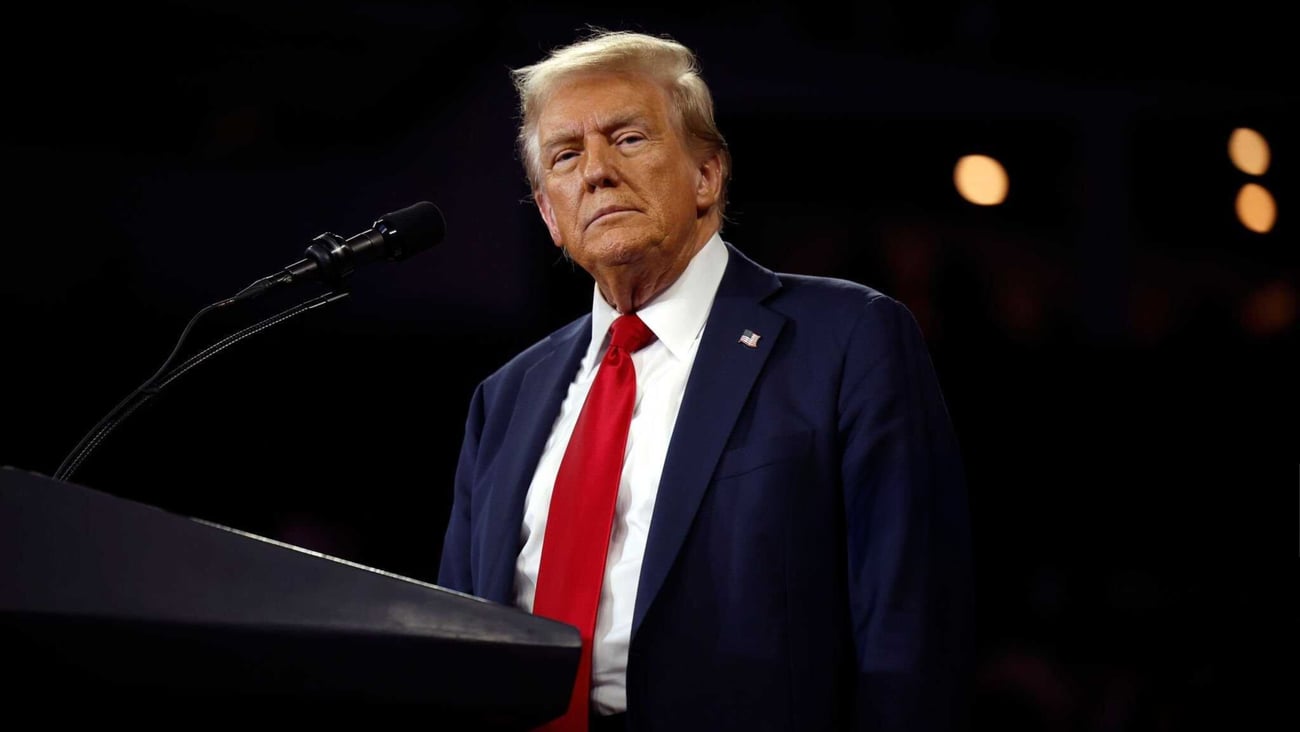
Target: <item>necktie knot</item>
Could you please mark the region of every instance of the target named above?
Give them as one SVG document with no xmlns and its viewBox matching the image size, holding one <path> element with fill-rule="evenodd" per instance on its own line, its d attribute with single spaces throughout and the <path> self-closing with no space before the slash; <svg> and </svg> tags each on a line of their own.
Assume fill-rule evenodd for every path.
<svg viewBox="0 0 1300 732">
<path fill-rule="evenodd" d="M 636 314 L 628 314 L 620 316 L 614 320 L 611 326 L 611 347 L 621 349 L 629 353 L 635 352 L 648 345 L 656 339 L 655 335 Z"/>
</svg>

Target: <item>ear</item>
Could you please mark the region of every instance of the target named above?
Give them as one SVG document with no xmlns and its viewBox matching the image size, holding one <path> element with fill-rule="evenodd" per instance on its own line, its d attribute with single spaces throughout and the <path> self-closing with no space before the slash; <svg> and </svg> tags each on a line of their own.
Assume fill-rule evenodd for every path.
<svg viewBox="0 0 1300 732">
<path fill-rule="evenodd" d="M 555 213 L 545 193 L 541 189 L 534 192 L 534 200 L 540 214 L 544 221 L 554 243 L 558 247 L 563 247 L 561 233 L 556 221 Z"/>
<path fill-rule="evenodd" d="M 718 204 L 721 195 L 722 179 L 722 164 L 720 156 L 716 153 L 702 160 L 697 167 L 696 203 L 698 211 L 701 215 Z"/>
</svg>

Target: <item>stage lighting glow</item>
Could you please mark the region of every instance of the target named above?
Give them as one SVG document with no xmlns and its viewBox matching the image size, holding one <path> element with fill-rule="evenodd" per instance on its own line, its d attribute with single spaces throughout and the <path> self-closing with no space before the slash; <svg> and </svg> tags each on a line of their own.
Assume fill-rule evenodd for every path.
<svg viewBox="0 0 1300 732">
<path fill-rule="evenodd" d="M 954 181 L 959 194 L 964 198 L 974 204 L 988 206 L 1001 204 L 1007 196 L 1009 185 L 1008 176 L 1004 168 L 997 160 L 985 155 L 973 154 L 960 157 L 954 169 Z"/>
<path fill-rule="evenodd" d="M 1295 324 L 1297 313 L 1297 294 L 1292 286 L 1283 280 L 1264 284 L 1249 294 L 1242 303 L 1240 316 L 1242 325 L 1252 335 L 1263 337 L 1273 336 L 1284 333 Z"/>
<path fill-rule="evenodd" d="M 1239 191 L 1236 198 L 1236 212 L 1239 219 L 1244 226 L 1252 231 L 1259 233 L 1266 233 L 1272 229 L 1275 223 L 1277 213 L 1275 201 L 1269 191 L 1259 184 L 1253 183 L 1246 183 Z"/>
<path fill-rule="evenodd" d="M 1233 130 L 1229 138 L 1228 149 L 1230 159 L 1237 168 L 1246 173 L 1253 175 L 1262 175 L 1268 168 L 1270 161 L 1270 148 L 1264 137 L 1254 129 L 1241 127 Z"/>
</svg>

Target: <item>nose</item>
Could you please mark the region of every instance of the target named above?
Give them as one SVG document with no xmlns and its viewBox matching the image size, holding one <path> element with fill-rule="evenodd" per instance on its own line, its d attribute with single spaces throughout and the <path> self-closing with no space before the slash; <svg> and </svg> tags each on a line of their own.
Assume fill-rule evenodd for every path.
<svg viewBox="0 0 1300 732">
<path fill-rule="evenodd" d="M 588 188 L 593 190 L 597 188 L 615 185 L 619 179 L 615 150 L 609 143 L 602 138 L 588 143 L 583 162 L 583 178 Z"/>
</svg>

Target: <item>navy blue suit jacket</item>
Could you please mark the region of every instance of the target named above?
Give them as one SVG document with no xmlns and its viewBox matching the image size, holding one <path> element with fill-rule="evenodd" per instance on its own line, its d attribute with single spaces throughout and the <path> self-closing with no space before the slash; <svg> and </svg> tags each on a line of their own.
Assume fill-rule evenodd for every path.
<svg viewBox="0 0 1300 732">
<path fill-rule="evenodd" d="M 843 280 L 773 273 L 729 245 L 729 262 L 707 321 L 663 468 L 636 598 L 627 672 L 628 722 L 637 731 L 740 730 L 949 730 L 964 727 L 973 644 L 972 570 L 966 488 L 959 448 L 922 333 L 908 309 L 874 289 Z M 511 604 L 525 493 L 564 396 L 590 340 L 590 315 L 574 321 L 527 349 L 481 383 L 472 396 L 437 584 L 494 601 Z M 738 342 L 747 328 L 760 336 L 755 349 Z"/>
</svg>

